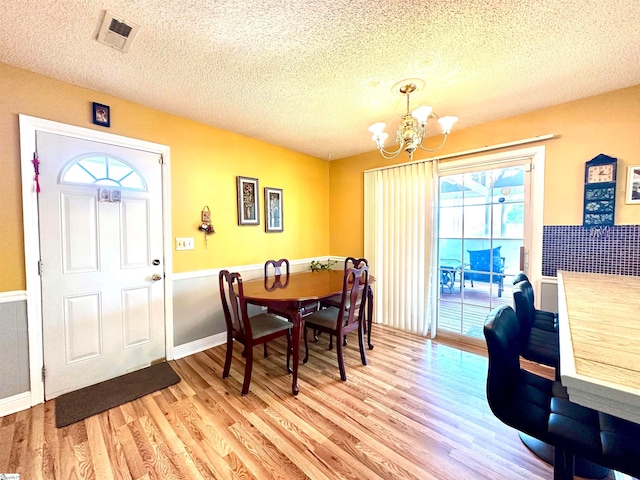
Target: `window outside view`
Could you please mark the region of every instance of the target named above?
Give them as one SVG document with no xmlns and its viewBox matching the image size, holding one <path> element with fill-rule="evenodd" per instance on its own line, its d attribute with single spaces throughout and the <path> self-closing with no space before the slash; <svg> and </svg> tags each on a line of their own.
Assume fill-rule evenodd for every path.
<svg viewBox="0 0 640 480">
<path fill-rule="evenodd" d="M 438 246 L 440 282 L 438 324 L 439 329 L 478 338 L 484 338 L 482 328 L 487 315 L 495 306 L 512 303 L 511 287 L 513 275 L 520 270 L 520 251 L 524 244 L 524 214 L 525 210 L 524 165 L 440 177 L 439 230 Z"/>
</svg>

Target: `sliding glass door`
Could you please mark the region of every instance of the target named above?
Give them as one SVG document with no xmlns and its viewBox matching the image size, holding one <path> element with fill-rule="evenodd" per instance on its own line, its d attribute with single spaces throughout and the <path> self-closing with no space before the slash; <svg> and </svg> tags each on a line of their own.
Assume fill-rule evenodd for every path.
<svg viewBox="0 0 640 480">
<path fill-rule="evenodd" d="M 504 304 L 512 305 L 512 279 L 514 274 L 521 270 L 526 270 L 528 247 L 531 229 L 530 183 L 531 157 L 479 164 L 439 167 L 438 234 L 438 275 L 439 281 L 437 327 L 439 332 L 449 332 L 476 338 L 483 338 L 483 324 L 489 312 L 497 306 Z"/>
</svg>

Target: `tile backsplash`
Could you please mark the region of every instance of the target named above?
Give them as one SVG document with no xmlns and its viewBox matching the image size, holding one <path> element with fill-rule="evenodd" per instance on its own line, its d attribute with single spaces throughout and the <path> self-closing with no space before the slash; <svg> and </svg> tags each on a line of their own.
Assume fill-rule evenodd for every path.
<svg viewBox="0 0 640 480">
<path fill-rule="evenodd" d="M 598 232 L 593 232 L 589 229 L 582 226 L 543 226 L 542 275 L 553 277 L 557 276 L 557 270 L 640 276 L 640 225 L 622 225 L 608 227 Z"/>
</svg>

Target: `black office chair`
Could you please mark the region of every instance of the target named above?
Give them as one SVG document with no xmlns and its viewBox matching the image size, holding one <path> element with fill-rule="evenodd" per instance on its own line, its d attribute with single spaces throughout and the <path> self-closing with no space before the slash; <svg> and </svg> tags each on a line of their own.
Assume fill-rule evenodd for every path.
<svg viewBox="0 0 640 480">
<path fill-rule="evenodd" d="M 525 273 L 521 271 L 522 272 L 518 272 L 514 277 L 512 281 L 512 284 L 515 285 L 515 284 L 525 280 L 529 281 L 529 279 Z"/>
<path fill-rule="evenodd" d="M 538 310 L 535 306 L 534 290 L 527 276 L 524 272 L 520 272 L 513 277 L 513 285 L 526 281 L 529 284 L 524 284 L 523 288 L 524 292 L 528 299 L 534 313 L 533 324 L 535 327 L 550 331 L 557 331 L 558 327 L 557 320 L 557 313 L 542 310 Z"/>
<path fill-rule="evenodd" d="M 554 447 L 554 480 L 573 480 L 575 457 L 586 458 L 591 465 L 593 478 L 601 478 L 607 475 L 609 468 L 635 476 L 640 476 L 640 425 L 570 402 L 565 388 L 559 383 L 536 375 L 521 368 L 519 358 L 520 323 L 511 306 L 502 306 L 493 310 L 487 318 L 484 327 L 489 359 L 486 392 L 490 409 L 499 420 L 512 427 Z"/>
<path fill-rule="evenodd" d="M 531 287 L 530 283 L 525 280 L 514 284 L 512 290 L 514 302 L 515 312 L 520 323 L 519 334 L 519 344 L 520 355 L 524 358 L 538 363 L 556 368 L 556 377 L 559 378 L 559 337 L 557 329 L 540 328 L 536 320 L 535 309 L 527 292 Z"/>
</svg>

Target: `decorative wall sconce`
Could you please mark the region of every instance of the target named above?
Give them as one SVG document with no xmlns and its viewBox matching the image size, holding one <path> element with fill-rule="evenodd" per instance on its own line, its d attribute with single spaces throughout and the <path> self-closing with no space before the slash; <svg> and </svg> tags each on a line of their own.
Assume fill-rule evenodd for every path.
<svg viewBox="0 0 640 480">
<path fill-rule="evenodd" d="M 207 236 L 215 233 L 214 227 L 211 222 L 211 214 L 208 206 L 205 206 L 201 213 L 201 223 L 199 227 L 200 231 L 204 232 L 205 236 L 205 247 L 207 247 Z"/>
</svg>

